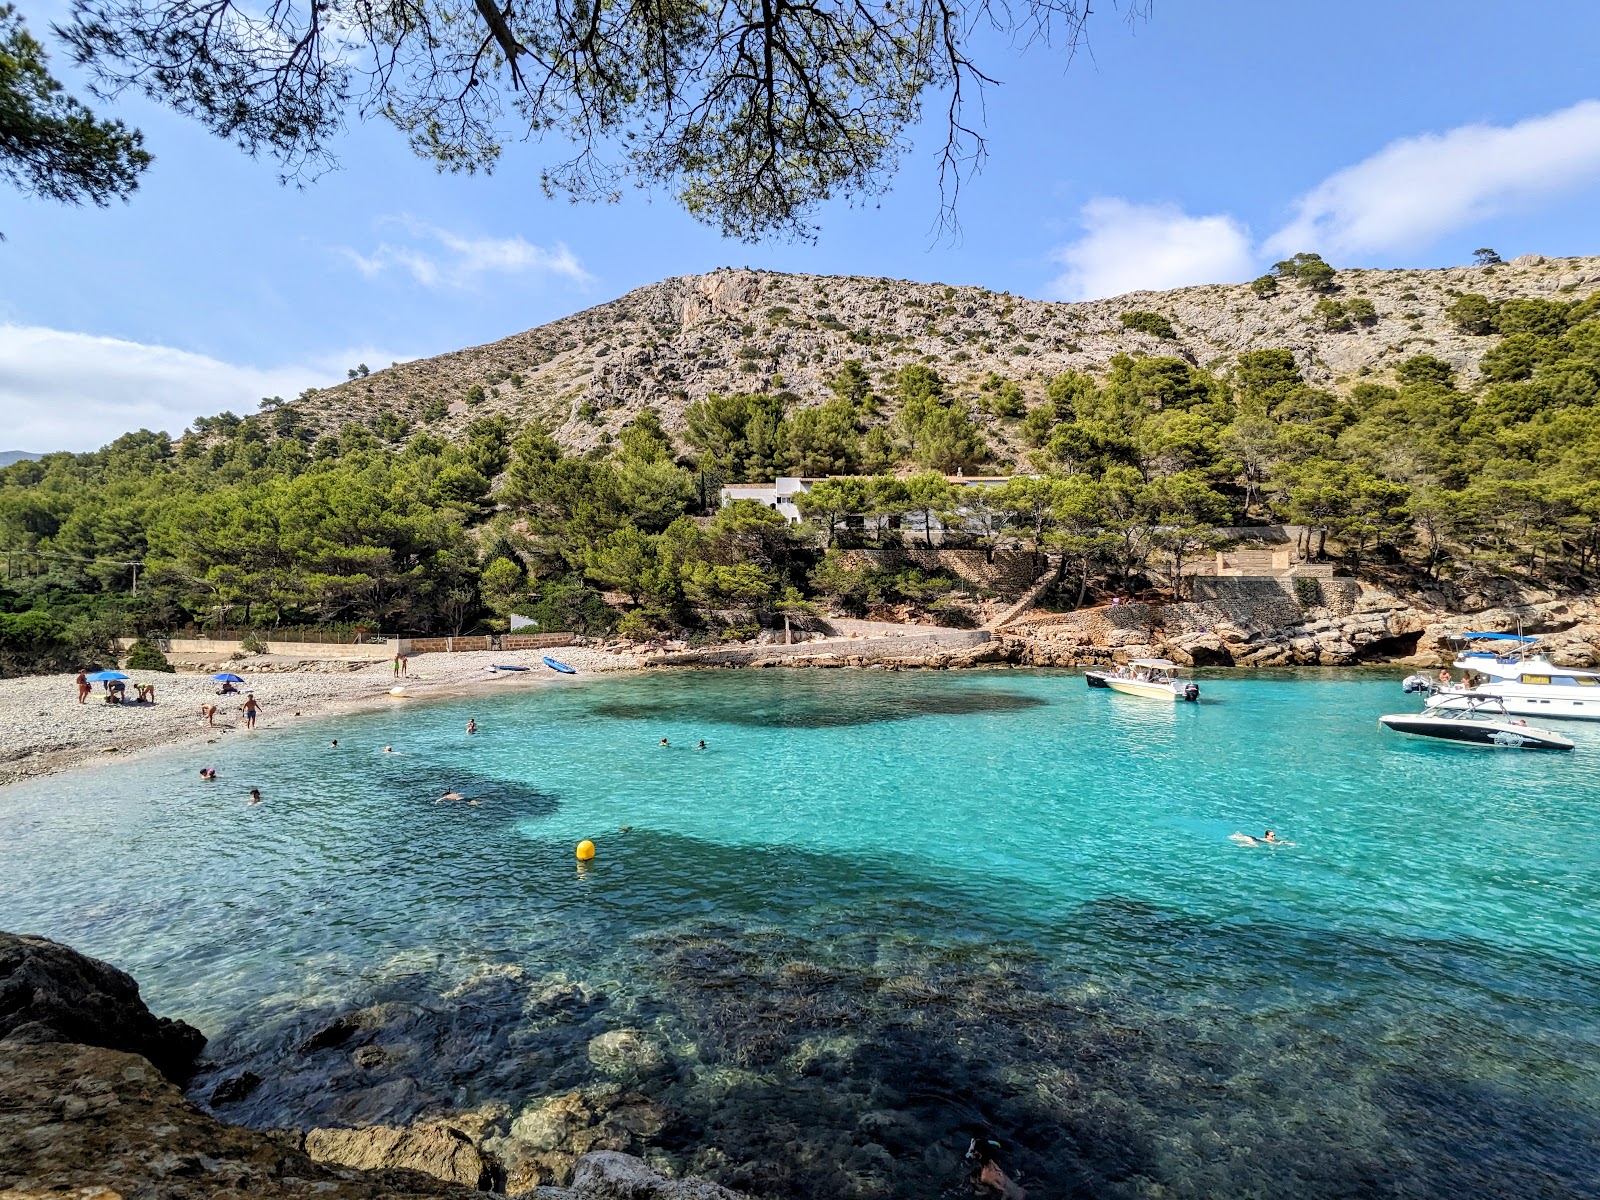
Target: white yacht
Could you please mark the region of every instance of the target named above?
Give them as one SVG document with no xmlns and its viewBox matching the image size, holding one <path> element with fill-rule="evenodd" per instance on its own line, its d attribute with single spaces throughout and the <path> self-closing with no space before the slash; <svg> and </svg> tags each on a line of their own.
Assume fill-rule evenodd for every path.
<svg viewBox="0 0 1600 1200">
<path fill-rule="evenodd" d="M 1194 681 L 1179 679 L 1177 673 L 1184 668 L 1165 658 L 1132 659 L 1128 664 L 1106 671 L 1085 671 L 1087 686 L 1110 689 L 1124 694 L 1169 700 L 1198 701 L 1200 688 Z"/>
<path fill-rule="evenodd" d="M 1452 665 L 1461 677 L 1455 685 L 1435 688 L 1435 698 L 1462 696 L 1498 699 L 1510 715 L 1600 721 L 1600 671 L 1557 666 L 1544 654 L 1531 649 L 1540 639 L 1519 634 L 1470 632 L 1455 636 L 1463 645 Z"/>
</svg>

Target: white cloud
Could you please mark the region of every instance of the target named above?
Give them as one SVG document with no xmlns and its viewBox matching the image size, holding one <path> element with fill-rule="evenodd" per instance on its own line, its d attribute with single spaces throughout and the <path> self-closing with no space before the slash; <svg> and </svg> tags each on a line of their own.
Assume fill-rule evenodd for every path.
<svg viewBox="0 0 1600 1200">
<path fill-rule="evenodd" d="M 1066 269 L 1049 284 L 1048 293 L 1057 299 L 1080 300 L 1103 298 L 1137 290 L 1157 290 L 1201 283 L 1230 282 L 1249 277 L 1253 272 L 1254 255 L 1248 230 L 1230 215 L 1189 216 L 1173 205 L 1138 205 L 1116 198 L 1096 198 L 1085 205 L 1079 214 L 1084 236 L 1051 252 L 1051 260 Z"/>
<path fill-rule="evenodd" d="M 487 276 L 532 274 L 558 277 L 583 286 L 594 280 L 564 242 L 545 249 L 518 236 L 507 238 L 471 238 L 405 217 L 384 218 L 379 224 L 398 228 L 408 235 L 410 244 L 384 241 L 369 256 L 345 247 L 339 252 L 370 279 L 394 267 L 407 272 L 418 283 L 427 287 L 470 287 Z"/>
<path fill-rule="evenodd" d="M 256 411 L 261 397 L 279 395 L 290 399 L 308 386 L 324 386 L 344 380 L 346 368 L 361 360 L 371 364 L 398 361 L 399 356 L 368 349 L 271 368 L 236 365 L 179 349 L 40 327 L 0 324 L 0 448 L 40 452 L 94 449 L 131 430 L 146 428 L 177 434 L 196 417 L 228 409 L 243 415 Z"/>
<path fill-rule="evenodd" d="M 1511 126 L 1467 125 L 1449 131 L 1396 140 L 1364 161 L 1336 172 L 1299 200 L 1293 220 L 1265 242 L 1264 250 L 1275 257 L 1308 249 L 1336 258 L 1421 249 L 1443 234 L 1506 211 L 1528 206 L 1600 176 L 1600 101 L 1586 100 L 1563 110 L 1523 120 Z"/>
</svg>

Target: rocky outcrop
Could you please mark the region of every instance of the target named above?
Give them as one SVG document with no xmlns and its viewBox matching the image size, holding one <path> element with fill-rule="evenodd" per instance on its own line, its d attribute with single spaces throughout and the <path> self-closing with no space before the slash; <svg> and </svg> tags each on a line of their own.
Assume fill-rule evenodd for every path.
<svg viewBox="0 0 1600 1200">
<path fill-rule="evenodd" d="M 187 1079 L 206 1040 L 199 1030 L 183 1022 L 155 1017 L 143 1003 L 137 983 L 125 972 L 48 939 L 0 932 L 0 1039 L 7 1043 L 80 1043 L 142 1055 L 171 1080 Z"/>
<path fill-rule="evenodd" d="M 1449 635 L 1472 630 L 1544 634 L 1544 647 L 1555 661 L 1580 667 L 1600 664 L 1600 609 L 1592 598 L 1530 598 L 1527 602 L 1466 613 L 1446 611 L 1442 596 L 1409 596 L 1348 579 L 1289 581 L 1240 579 L 1203 601 L 1159 605 L 1139 603 L 1094 608 L 1066 614 L 1037 614 L 1009 626 L 1003 639 L 1013 660 L 1029 665 L 1063 666 L 1161 655 L 1187 665 L 1287 666 L 1352 664 L 1368 662 L 1448 663 L 1453 656 Z"/>
<path fill-rule="evenodd" d="M 469 1132 L 448 1121 L 430 1121 L 403 1128 L 379 1126 L 343 1129 L 312 1129 L 304 1137 L 304 1149 L 313 1160 L 364 1169 L 406 1169 L 418 1171 L 440 1180 L 486 1191 L 496 1186 L 502 1176 L 495 1161 L 480 1151 Z"/>
<path fill-rule="evenodd" d="M 437 1197 L 467 1200 L 481 1194 L 414 1171 L 366 1172 L 317 1164 L 289 1138 L 221 1123 L 185 1101 L 177 1087 L 140 1055 L 81 1044 L 22 1044 L 0 1041 L 0 1195 L 24 1197 L 71 1195 L 138 1200 L 414 1200 Z"/>
</svg>

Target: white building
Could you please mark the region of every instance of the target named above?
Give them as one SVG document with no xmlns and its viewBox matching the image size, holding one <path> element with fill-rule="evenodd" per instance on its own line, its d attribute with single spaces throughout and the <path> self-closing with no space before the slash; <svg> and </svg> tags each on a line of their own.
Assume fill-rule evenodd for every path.
<svg viewBox="0 0 1600 1200">
<path fill-rule="evenodd" d="M 750 483 L 725 486 L 720 489 L 720 502 L 724 505 L 736 500 L 751 500 L 778 511 L 791 525 L 802 523 L 803 517 L 795 501 L 797 496 L 810 490 L 813 485 L 821 481 L 821 477 L 778 477 L 771 483 Z M 956 488 L 999 487 L 1008 482 L 1009 476 L 973 476 L 956 475 L 945 477 Z M 886 526 L 921 535 L 924 531 L 920 513 L 909 513 L 902 521 L 888 520 Z M 861 527 L 875 532 L 882 518 L 863 515 Z M 936 535 L 942 532 L 943 525 L 934 517 L 931 530 Z"/>
</svg>

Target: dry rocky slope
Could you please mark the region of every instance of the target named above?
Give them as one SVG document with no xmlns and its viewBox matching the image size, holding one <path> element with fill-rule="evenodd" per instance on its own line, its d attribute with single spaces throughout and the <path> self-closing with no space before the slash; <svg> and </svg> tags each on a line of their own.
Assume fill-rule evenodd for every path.
<svg viewBox="0 0 1600 1200">
<path fill-rule="evenodd" d="M 480 1150 L 465 1126 L 442 1119 L 409 1127 L 262 1131 L 224 1124 L 186 1100 L 175 1082 L 189 1076 L 206 1038 L 186 1023 L 157 1018 L 148 1011 L 131 976 L 47 939 L 0 932 L 0 1196 L 8 1200 L 115 1200 L 428 1200 L 467 1200 L 508 1182 L 494 1159 Z M 566 1187 L 536 1187 L 522 1193 L 529 1200 L 744 1200 L 739 1194 L 703 1180 L 668 1178 L 631 1155 L 600 1149 L 577 1158 Z"/>
<path fill-rule="evenodd" d="M 589 450 L 648 405 L 658 410 L 669 430 L 681 430 L 685 406 L 707 395 L 782 386 L 809 402 L 826 397 L 825 379 L 846 359 L 862 359 L 879 378 L 908 363 L 929 362 L 960 390 L 977 395 L 976 383 L 991 371 L 1022 384 L 1032 401 L 1053 375 L 1069 369 L 1098 373 L 1118 353 L 1175 354 L 1212 369 L 1225 369 L 1241 352 L 1278 346 L 1294 351 L 1311 383 L 1338 388 L 1361 377 L 1381 381 L 1405 358 L 1424 352 L 1448 361 L 1469 381 L 1493 339 L 1460 334 L 1444 313 L 1458 293 L 1576 299 L 1600 289 L 1600 258 L 1551 258 L 1528 254 L 1501 266 L 1416 270 L 1345 270 L 1336 276 L 1343 298 L 1366 297 L 1380 316 L 1371 327 L 1328 333 L 1312 314 L 1319 295 L 1287 282 L 1272 297 L 1258 298 L 1247 284 L 1201 286 L 1070 304 L 1031 300 L 977 288 L 869 278 L 798 275 L 731 269 L 665 280 L 556 322 L 483 346 L 402 364 L 308 396 L 294 406 L 311 425 L 326 429 L 389 412 L 447 433 L 478 417 L 504 412 L 519 421 L 537 416 L 568 449 Z M 1173 322 L 1175 341 L 1127 330 L 1119 316 L 1134 309 L 1158 312 Z M 1010 425 L 994 420 L 988 430 L 1000 461 L 1021 454 Z"/>
</svg>

